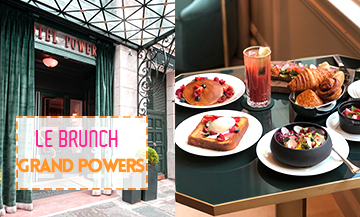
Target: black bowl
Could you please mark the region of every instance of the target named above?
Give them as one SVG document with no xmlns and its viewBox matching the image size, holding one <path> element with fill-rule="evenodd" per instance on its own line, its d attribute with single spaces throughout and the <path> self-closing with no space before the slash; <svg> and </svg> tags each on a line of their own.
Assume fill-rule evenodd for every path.
<svg viewBox="0 0 360 217">
<path fill-rule="evenodd" d="M 332 142 L 330 137 L 328 133 L 324 128 L 319 125 L 313 123 L 303 122 L 295 122 L 290 124 L 283 126 L 289 129 L 293 129 L 293 127 L 297 125 L 303 127 L 312 127 L 319 128 L 325 131 L 326 139 L 324 143 L 320 146 L 312 149 L 305 149 L 301 150 L 293 149 L 286 147 L 278 142 L 275 137 L 276 133 L 282 129 L 280 128 L 275 132 L 272 138 L 270 148 L 271 146 L 271 151 L 274 157 L 279 161 L 290 166 L 297 167 L 309 167 L 317 164 L 321 162 L 327 158 L 330 154 L 332 149 Z"/>
<path fill-rule="evenodd" d="M 360 99 L 355 99 L 341 103 L 338 108 L 339 120 L 341 129 L 345 131 L 346 132 L 353 134 L 360 134 L 360 120 L 358 119 L 352 119 L 342 114 L 342 110 L 343 111 L 347 108 L 351 108 L 352 105 L 358 108 L 360 108 Z"/>
<path fill-rule="evenodd" d="M 339 98 L 330 102 L 328 102 L 322 105 L 315 107 L 306 107 L 299 105 L 295 103 L 296 99 L 296 98 L 299 93 L 292 92 L 289 96 L 289 100 L 292 107 L 295 112 L 300 115 L 304 117 L 307 117 L 312 118 L 324 116 L 329 114 L 336 110 L 337 101 L 342 98 L 344 94 L 346 91 L 345 86 L 342 86 L 343 90 L 343 91 Z"/>
</svg>

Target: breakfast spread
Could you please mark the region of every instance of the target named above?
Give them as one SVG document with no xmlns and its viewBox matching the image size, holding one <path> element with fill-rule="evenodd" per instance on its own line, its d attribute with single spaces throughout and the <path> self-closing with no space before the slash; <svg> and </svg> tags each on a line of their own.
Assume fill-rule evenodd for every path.
<svg viewBox="0 0 360 217">
<path fill-rule="evenodd" d="M 249 125 L 248 119 L 245 117 L 230 117 L 224 116 L 220 117 L 215 115 L 205 115 L 197 126 L 188 137 L 188 144 L 195 146 L 213 150 L 226 151 L 232 150 L 236 148 L 246 131 Z"/>
<path fill-rule="evenodd" d="M 325 141 L 326 140 L 325 131 L 320 128 L 310 127 L 308 127 L 294 126 L 293 129 L 289 129 L 285 127 L 282 127 L 281 130 L 276 133 L 275 138 L 278 142 L 286 147 L 293 149 L 310 149 L 318 147 L 322 145 Z"/>
<path fill-rule="evenodd" d="M 184 84 L 178 89 L 176 90 L 176 94 L 180 102 L 186 102 L 192 105 L 201 106 L 206 106 L 224 102 L 230 98 L 234 95 L 234 91 L 233 87 L 227 84 L 225 80 L 215 77 L 214 79 L 210 79 L 203 77 L 198 76 L 191 82 L 186 85 Z"/>
<path fill-rule="evenodd" d="M 347 108 L 343 111 L 342 112 L 343 115 L 349 118 L 354 119 L 360 119 L 360 109 L 355 107 L 356 106 L 351 106 L 351 108 Z"/>
<path fill-rule="evenodd" d="M 308 107 L 316 107 L 335 100 L 341 96 L 343 91 L 342 86 L 344 82 L 344 73 L 341 71 L 336 72 L 332 69 L 330 67 L 328 63 L 324 62 L 316 68 L 304 68 L 304 71 L 299 73 L 288 85 L 289 89 L 294 92 L 301 92 L 296 98 L 295 103 L 301 106 Z"/>
</svg>

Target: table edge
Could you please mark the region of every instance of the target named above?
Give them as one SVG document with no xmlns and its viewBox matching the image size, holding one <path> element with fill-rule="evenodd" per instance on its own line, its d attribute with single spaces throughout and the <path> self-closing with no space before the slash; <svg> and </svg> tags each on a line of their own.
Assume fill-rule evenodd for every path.
<svg viewBox="0 0 360 217">
<path fill-rule="evenodd" d="M 231 213 L 247 209 L 274 204 L 277 204 L 296 200 L 311 197 L 353 189 L 360 188 L 360 178 L 353 178 L 355 179 L 342 180 L 330 183 L 322 184 L 276 193 L 238 200 L 214 205 L 209 203 L 184 194 L 176 191 L 175 194 L 175 201 L 183 205 L 187 206 L 214 216 Z"/>
</svg>

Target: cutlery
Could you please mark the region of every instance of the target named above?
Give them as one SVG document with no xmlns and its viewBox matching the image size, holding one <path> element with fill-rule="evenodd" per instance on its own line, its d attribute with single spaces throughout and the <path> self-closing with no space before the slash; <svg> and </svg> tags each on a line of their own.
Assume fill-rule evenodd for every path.
<svg viewBox="0 0 360 217">
<path fill-rule="evenodd" d="M 348 167 L 350 170 L 354 175 L 360 173 L 360 168 L 351 163 L 351 162 L 338 153 L 334 147 L 332 147 L 332 149 L 342 160 Z"/>
</svg>

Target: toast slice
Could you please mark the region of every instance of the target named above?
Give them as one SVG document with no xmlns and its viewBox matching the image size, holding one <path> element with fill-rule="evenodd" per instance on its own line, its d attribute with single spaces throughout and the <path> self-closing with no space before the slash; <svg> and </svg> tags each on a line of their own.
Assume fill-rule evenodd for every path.
<svg viewBox="0 0 360 217">
<path fill-rule="evenodd" d="M 228 132 L 224 134 L 225 140 L 221 142 L 221 138 L 219 139 L 216 137 L 221 137 L 220 135 L 206 136 L 203 131 L 206 126 L 206 122 L 209 120 L 214 120 L 214 117 L 217 118 L 217 116 L 211 115 L 205 115 L 197 126 L 193 131 L 188 137 L 188 144 L 191 145 L 208 149 L 223 151 L 227 151 L 235 149 L 238 145 L 243 136 L 248 128 L 249 122 L 246 117 L 231 117 L 236 120 L 235 123 L 235 132 Z"/>
</svg>

